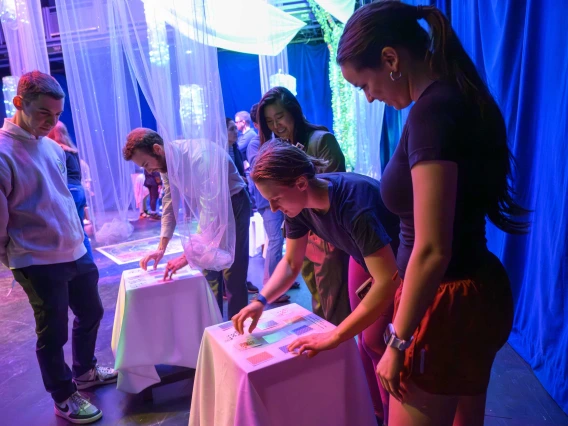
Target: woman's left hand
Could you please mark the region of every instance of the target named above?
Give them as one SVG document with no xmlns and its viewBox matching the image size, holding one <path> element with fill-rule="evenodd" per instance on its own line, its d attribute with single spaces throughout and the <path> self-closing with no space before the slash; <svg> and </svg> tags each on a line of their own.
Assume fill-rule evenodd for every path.
<svg viewBox="0 0 568 426">
<path fill-rule="evenodd" d="M 298 338 L 288 346 L 288 350 L 291 352 L 297 349 L 299 354 L 306 352 L 309 359 L 316 356 L 319 352 L 336 348 L 340 342 L 334 331 L 323 333 L 317 333 Z"/>
<path fill-rule="evenodd" d="M 386 390 L 396 399 L 402 403 L 403 398 L 403 389 L 401 389 L 400 380 L 400 374 L 403 368 L 405 355 L 404 352 L 392 347 L 387 346 L 385 353 L 382 356 L 377 367 L 376 372 L 385 390 Z"/>
<path fill-rule="evenodd" d="M 178 270 L 188 265 L 188 261 L 183 253 L 181 256 L 172 260 L 168 261 L 168 262 L 165 268 L 164 279 L 163 277 L 164 280 L 171 279 L 173 274 Z"/>
</svg>

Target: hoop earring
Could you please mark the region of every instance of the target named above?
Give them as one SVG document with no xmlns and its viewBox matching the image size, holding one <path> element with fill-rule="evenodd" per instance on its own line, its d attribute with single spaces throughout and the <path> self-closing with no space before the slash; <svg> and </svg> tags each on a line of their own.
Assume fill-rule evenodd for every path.
<svg viewBox="0 0 568 426">
<path fill-rule="evenodd" d="M 392 71 L 390 73 L 390 77 L 393 82 L 399 80 L 402 76 L 402 72 L 399 71 L 398 74 L 399 75 L 395 77 Z"/>
</svg>

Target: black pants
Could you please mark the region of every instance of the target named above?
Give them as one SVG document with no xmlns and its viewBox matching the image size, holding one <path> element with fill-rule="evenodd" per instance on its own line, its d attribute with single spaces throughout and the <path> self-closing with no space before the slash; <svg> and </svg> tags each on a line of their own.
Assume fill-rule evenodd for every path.
<svg viewBox="0 0 568 426">
<path fill-rule="evenodd" d="M 155 181 L 154 184 L 145 184 L 149 191 L 150 201 L 150 210 L 155 213 L 157 208 L 157 201 L 159 197 L 159 187 L 158 185 Z"/>
<path fill-rule="evenodd" d="M 249 236 L 250 214 L 251 208 L 250 199 L 247 190 L 244 189 L 231 197 L 233 211 L 235 218 L 235 230 L 236 232 L 234 261 L 231 267 L 222 271 L 204 271 L 205 276 L 217 300 L 222 315 L 223 313 L 223 288 L 225 285 L 228 302 L 228 320 L 248 304 L 248 291 L 246 286 L 249 260 Z"/>
<path fill-rule="evenodd" d="M 94 354 L 98 328 L 104 312 L 98 290 L 99 271 L 89 255 L 85 254 L 82 258 L 74 262 L 46 265 L 33 265 L 12 271 L 15 279 L 20 283 L 27 295 L 34 312 L 37 338 L 36 352 L 45 388 L 56 402 L 62 402 L 77 390 L 71 377 L 78 377 L 93 368 L 96 362 Z M 63 348 L 68 339 L 68 310 L 69 306 L 75 315 L 72 333 L 72 343 L 73 361 L 72 372 L 65 362 Z"/>
</svg>

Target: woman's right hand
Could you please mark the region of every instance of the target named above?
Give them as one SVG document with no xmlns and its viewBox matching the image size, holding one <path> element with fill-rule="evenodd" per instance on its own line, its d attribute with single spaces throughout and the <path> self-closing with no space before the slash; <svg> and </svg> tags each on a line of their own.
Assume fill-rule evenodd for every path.
<svg viewBox="0 0 568 426">
<path fill-rule="evenodd" d="M 144 257 L 140 262 L 140 266 L 143 270 L 147 270 L 148 263 L 152 260 L 154 260 L 154 270 L 156 270 L 158 264 L 163 257 L 166 250 L 162 250 L 158 249 Z"/>
<path fill-rule="evenodd" d="M 247 318 L 251 318 L 252 322 L 249 328 L 249 333 L 252 333 L 256 326 L 264 310 L 264 306 L 261 302 L 254 300 L 249 305 L 244 308 L 237 314 L 233 316 L 231 320 L 236 331 L 240 334 L 244 334 L 244 323 Z"/>
</svg>

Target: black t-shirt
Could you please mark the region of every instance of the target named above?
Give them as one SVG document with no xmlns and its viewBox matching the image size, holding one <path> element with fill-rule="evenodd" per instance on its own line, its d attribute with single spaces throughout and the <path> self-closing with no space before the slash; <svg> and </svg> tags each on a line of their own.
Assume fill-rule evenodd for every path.
<svg viewBox="0 0 568 426">
<path fill-rule="evenodd" d="M 311 231 L 324 240 L 350 255 L 367 271 L 364 258 L 368 256 L 390 243 L 395 255 L 398 244 L 399 218 L 389 212 L 382 201 L 380 193 L 380 183 L 376 180 L 369 177 L 353 173 L 325 173 L 316 176 L 329 182 L 330 209 L 324 214 L 320 214 L 311 209 L 304 209 L 300 214 L 293 218 L 285 217 L 286 237 L 292 239 L 299 239 Z"/>
<path fill-rule="evenodd" d="M 466 100 L 457 86 L 447 82 L 437 81 L 430 85 L 416 102 L 410 112 L 398 145 L 382 176 L 381 194 L 387 207 L 401 218 L 400 244 L 397 259 L 400 275 L 404 276 L 414 244 L 415 235 L 411 170 L 414 165 L 420 162 L 438 160 L 455 162 L 458 166 L 458 179 L 452 247 L 452 257 L 444 278 L 457 279 L 468 276 L 477 261 L 487 254 L 485 231 L 485 220 L 486 212 L 482 207 L 485 186 L 483 168 L 486 164 L 484 157 L 487 153 L 482 152 L 477 141 L 484 137 L 483 127 L 478 109 Z"/>
</svg>

